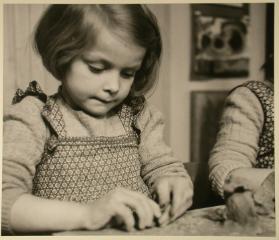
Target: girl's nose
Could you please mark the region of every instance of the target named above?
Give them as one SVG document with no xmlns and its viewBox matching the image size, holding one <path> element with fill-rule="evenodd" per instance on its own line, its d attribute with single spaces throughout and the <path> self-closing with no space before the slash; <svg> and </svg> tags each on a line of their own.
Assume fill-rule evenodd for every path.
<svg viewBox="0 0 279 240">
<path fill-rule="evenodd" d="M 107 75 L 107 78 L 104 85 L 104 91 L 111 93 L 109 94 L 114 94 L 118 92 L 120 87 L 120 77 L 119 73 L 115 72 L 111 72 L 113 73 Z"/>
</svg>

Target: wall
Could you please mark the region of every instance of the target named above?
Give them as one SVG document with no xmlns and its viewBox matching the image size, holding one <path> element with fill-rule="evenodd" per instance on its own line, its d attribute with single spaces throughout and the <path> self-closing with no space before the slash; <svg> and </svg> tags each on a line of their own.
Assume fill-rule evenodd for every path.
<svg viewBox="0 0 279 240">
<path fill-rule="evenodd" d="M 53 93 L 56 89 L 58 84 L 44 68 L 41 63 L 40 59 L 34 52 L 32 48 L 32 34 L 34 27 L 46 5 L 29 5 L 25 4 L 9 5 L 5 4 L 4 7 L 4 77 L 4 107 L 10 104 L 12 98 L 17 88 L 21 88 L 25 89 L 29 81 L 36 79 L 47 93 Z"/>
<path fill-rule="evenodd" d="M 190 136 L 191 102 L 190 96 L 192 91 L 206 91 L 210 90 L 219 91 L 228 90 L 245 80 L 250 79 L 257 79 L 261 78 L 260 74 L 258 70 L 262 63 L 265 52 L 264 48 L 265 44 L 265 8 L 264 4 L 251 4 L 250 12 L 251 22 L 251 68 L 250 76 L 245 79 L 214 80 L 210 81 L 196 82 L 190 80 L 190 72 L 191 27 L 190 16 L 190 5 L 186 4 L 154 4 L 149 6 L 157 17 L 162 34 L 164 48 L 160 72 L 160 79 L 155 90 L 149 100 L 160 109 L 165 117 L 166 125 L 165 138 L 174 150 L 174 154 L 185 162 L 190 161 L 190 148 L 191 140 Z M 49 94 L 55 92 L 59 83 L 47 72 L 43 68 L 39 58 L 34 53 L 31 44 L 32 32 L 36 23 L 46 6 L 41 4 L 37 5 L 10 5 L 4 4 L 4 82 L 4 107 L 10 104 L 13 95 L 17 88 L 25 88 L 30 80 L 36 79 L 41 85 L 44 90 Z"/>
<path fill-rule="evenodd" d="M 250 31 L 251 37 L 249 40 L 251 56 L 250 71 L 250 75 L 248 78 L 238 79 L 215 80 L 198 82 L 199 81 L 191 81 L 190 76 L 190 51 L 191 47 L 190 14 L 190 6 L 186 5 L 174 4 L 170 6 L 170 26 L 169 37 L 170 44 L 169 73 L 171 81 L 170 82 L 170 143 L 176 155 L 185 162 L 191 161 L 190 155 L 191 137 L 190 139 L 191 101 L 190 96 L 192 91 L 225 91 L 230 89 L 244 81 L 250 79 L 256 79 L 260 80 L 264 77 L 259 70 L 264 61 L 265 51 L 265 4 L 250 4 Z"/>
</svg>

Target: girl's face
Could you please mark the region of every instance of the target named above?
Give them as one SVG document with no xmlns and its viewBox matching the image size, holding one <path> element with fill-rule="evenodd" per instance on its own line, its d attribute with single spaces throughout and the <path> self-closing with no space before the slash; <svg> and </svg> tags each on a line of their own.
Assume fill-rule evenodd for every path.
<svg viewBox="0 0 279 240">
<path fill-rule="evenodd" d="M 122 102 L 128 95 L 134 80 L 135 74 L 140 68 L 145 54 L 145 49 L 130 42 L 124 41 L 109 31 L 105 27 L 100 30 L 93 48 L 86 52 L 81 56 L 77 58 L 73 61 L 65 78 L 62 82 L 62 93 L 66 100 L 73 108 L 82 110 L 96 117 L 107 117 L 111 110 Z"/>
</svg>

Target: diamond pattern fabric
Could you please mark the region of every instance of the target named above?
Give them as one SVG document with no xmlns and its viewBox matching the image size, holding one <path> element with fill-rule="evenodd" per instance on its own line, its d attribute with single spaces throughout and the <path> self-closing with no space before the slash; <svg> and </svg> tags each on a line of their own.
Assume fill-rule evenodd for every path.
<svg viewBox="0 0 279 240">
<path fill-rule="evenodd" d="M 248 87 L 258 98 L 262 106 L 264 114 L 264 123 L 262 132 L 260 136 L 259 143 L 259 149 L 256 166 L 258 168 L 274 168 L 274 103 L 273 99 L 274 95 L 273 90 L 261 82 L 255 81 L 249 81 L 244 86 Z"/>
<path fill-rule="evenodd" d="M 141 168 L 140 156 L 138 150 L 138 136 L 134 130 L 133 125 L 135 115 L 131 106 L 123 104 L 118 114 L 126 132 L 125 135 L 110 137 L 99 136 L 95 137 L 67 137 L 63 117 L 53 97 L 50 97 L 47 102 L 42 113 L 44 117 L 50 124 L 55 133 L 50 137 L 45 146 L 45 150 L 41 162 L 37 165 L 36 174 L 33 180 L 33 194 L 37 196 L 46 198 L 82 202 L 88 202 L 98 199 L 117 187 L 123 187 L 135 191 L 141 192 L 146 195 L 150 196 L 148 188 L 142 179 L 140 174 Z"/>
</svg>

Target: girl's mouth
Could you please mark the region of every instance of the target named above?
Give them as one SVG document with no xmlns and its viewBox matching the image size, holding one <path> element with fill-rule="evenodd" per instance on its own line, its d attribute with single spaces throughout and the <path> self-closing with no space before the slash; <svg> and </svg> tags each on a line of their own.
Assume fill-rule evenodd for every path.
<svg viewBox="0 0 279 240">
<path fill-rule="evenodd" d="M 114 100 L 101 99 L 101 98 L 92 97 L 91 99 L 96 100 L 102 103 L 107 104 L 112 103 Z"/>
</svg>

